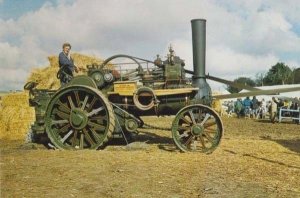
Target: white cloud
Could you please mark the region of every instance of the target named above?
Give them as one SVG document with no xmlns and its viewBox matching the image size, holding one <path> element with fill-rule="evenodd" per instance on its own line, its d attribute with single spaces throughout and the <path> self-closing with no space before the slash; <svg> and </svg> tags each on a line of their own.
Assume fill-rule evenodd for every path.
<svg viewBox="0 0 300 198">
<path fill-rule="evenodd" d="M 210 73 L 212 75 L 231 79 L 232 80 L 238 76 L 245 76 L 249 77 L 253 76 L 257 73 L 261 73 L 266 71 L 266 67 L 271 67 L 275 63 L 279 61 L 279 58 L 272 54 L 260 55 L 252 55 L 234 51 L 229 48 L 217 46 L 210 47 L 208 46 L 206 53 L 206 73 Z M 175 50 L 176 54 L 179 55 L 185 59 L 187 69 L 193 69 L 192 54 L 192 42 L 185 40 L 175 40 L 171 42 Z M 167 48 L 164 50 L 167 51 Z M 295 65 L 295 62 L 292 63 Z"/>
<path fill-rule="evenodd" d="M 17 65 L 19 64 L 19 60 L 20 52 L 18 47 L 11 46 L 8 42 L 4 42 L 6 43 L 0 43 L 0 48 L 1 54 L 0 52 L 0 57 L 1 69 L 3 66 L 3 68 L 7 67 L 12 68 Z"/>
<path fill-rule="evenodd" d="M 3 87 L 6 87 L 6 90 L 22 90 L 23 88 L 24 83 L 27 78 L 26 76 L 28 75 L 28 71 L 27 71 L 22 68 L 6 68 L 0 67 L 0 75 L 1 73 L 0 85 L 1 91 Z"/>
<path fill-rule="evenodd" d="M 259 56 L 261 55 L 252 55 L 236 52 L 228 48 L 216 48 L 208 50 L 207 54 L 208 58 L 207 68 L 212 75 L 216 75 L 228 77 L 233 80 L 234 77 L 241 76 L 250 77 L 258 73 L 262 73 L 266 70 L 266 66 L 270 66 L 280 60 L 275 56 L 270 54 Z"/>
<path fill-rule="evenodd" d="M 51 54 L 58 54 L 64 41 L 68 41 L 72 43 L 74 51 L 85 52 L 106 57 L 120 53 L 129 54 L 149 59 L 153 59 L 157 53 L 166 53 L 169 44 L 173 43 L 177 55 L 186 60 L 187 65 L 191 68 L 192 62 L 192 50 L 190 20 L 194 18 L 207 18 L 207 72 L 213 75 L 231 78 L 240 75 L 253 75 L 258 72 L 267 71 L 269 67 L 279 61 L 293 63 L 295 67 L 300 67 L 300 59 L 295 55 L 300 53 L 300 38 L 292 29 L 293 25 L 300 22 L 299 5 L 295 0 L 290 0 L 286 3 L 282 1 L 264 1 L 260 0 L 248 1 L 231 1 L 229 5 L 227 1 L 185 1 L 181 0 L 165 1 L 143 1 L 92 0 L 88 2 L 84 0 L 78 0 L 70 4 L 65 1 L 55 6 L 48 3 L 35 12 L 30 12 L 16 20 L 0 20 L 0 38 L 1 60 L 0 87 L 8 89 L 21 89 L 24 81 L 27 77 L 31 68 L 40 65 L 45 65 L 47 56 Z M 18 80 L 14 76 L 18 75 Z"/>
</svg>

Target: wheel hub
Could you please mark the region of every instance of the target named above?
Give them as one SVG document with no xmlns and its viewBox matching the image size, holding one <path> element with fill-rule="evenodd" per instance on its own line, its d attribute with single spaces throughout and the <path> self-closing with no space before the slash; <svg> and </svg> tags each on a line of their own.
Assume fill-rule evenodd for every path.
<svg viewBox="0 0 300 198">
<path fill-rule="evenodd" d="M 193 125 L 191 129 L 191 133 L 195 136 L 198 136 L 202 135 L 203 131 L 204 131 L 204 127 L 200 125 Z"/>
<path fill-rule="evenodd" d="M 71 126 L 75 128 L 76 129 L 80 129 L 78 130 L 85 128 L 85 125 L 86 127 L 88 121 L 88 117 L 85 112 L 80 109 L 79 109 L 76 108 L 71 110 L 70 119 Z"/>
<path fill-rule="evenodd" d="M 125 121 L 125 127 L 127 131 L 132 132 L 136 131 L 137 127 L 138 129 L 138 124 L 135 120 L 131 119 L 129 119 Z"/>
</svg>

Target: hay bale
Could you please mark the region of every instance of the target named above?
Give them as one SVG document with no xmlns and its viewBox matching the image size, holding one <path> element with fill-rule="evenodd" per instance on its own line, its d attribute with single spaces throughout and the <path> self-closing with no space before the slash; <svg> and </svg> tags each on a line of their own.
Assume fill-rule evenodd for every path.
<svg viewBox="0 0 300 198">
<path fill-rule="evenodd" d="M 212 108 L 220 115 L 222 115 L 223 112 L 222 107 L 222 101 L 217 99 L 213 99 L 215 100 L 212 100 Z"/>
<path fill-rule="evenodd" d="M 48 58 L 50 65 L 50 67 L 53 67 L 58 68 L 59 67 L 58 60 L 58 56 L 56 56 L 52 55 L 54 56 L 49 56 Z"/>
<path fill-rule="evenodd" d="M 0 139 L 17 140 L 23 140 L 30 127 L 31 123 L 33 123 L 35 118 L 34 110 L 31 106 L 30 108 L 28 100 L 29 98 L 27 92 L 18 92 L 16 93 L 11 93 L 3 97 L 2 101 L 2 105 L 0 113 Z"/>
<path fill-rule="evenodd" d="M 57 68 L 53 67 L 49 66 L 51 67 L 48 67 L 40 69 L 34 69 L 31 74 L 32 75 L 28 78 L 28 82 L 30 81 L 37 82 L 38 84 L 37 88 L 40 89 L 49 89 L 54 90 L 59 88 L 60 87 L 60 83 L 58 79 L 57 80 L 56 75 L 58 71 L 58 66 Z"/>
</svg>

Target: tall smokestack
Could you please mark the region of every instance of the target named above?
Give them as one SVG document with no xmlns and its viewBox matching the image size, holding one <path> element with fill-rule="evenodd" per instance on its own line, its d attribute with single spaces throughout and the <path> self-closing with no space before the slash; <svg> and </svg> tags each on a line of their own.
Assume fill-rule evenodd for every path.
<svg viewBox="0 0 300 198">
<path fill-rule="evenodd" d="M 193 19 L 192 21 L 191 19 L 192 31 L 193 53 L 193 65 L 194 71 L 193 80 L 193 84 L 195 87 L 199 87 L 199 91 L 197 95 L 196 96 L 197 99 L 202 101 L 202 103 L 209 104 L 210 104 L 211 100 L 211 89 L 207 82 L 206 83 L 205 70 L 205 65 L 206 43 L 206 20 L 204 19 Z"/>
</svg>

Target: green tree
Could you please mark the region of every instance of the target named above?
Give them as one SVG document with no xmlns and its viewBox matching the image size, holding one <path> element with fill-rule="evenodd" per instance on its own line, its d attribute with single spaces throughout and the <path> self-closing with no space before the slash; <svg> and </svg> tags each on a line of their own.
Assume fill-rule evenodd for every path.
<svg viewBox="0 0 300 198">
<path fill-rule="evenodd" d="M 233 82 L 239 83 L 245 85 L 251 86 L 254 87 L 256 85 L 254 81 L 255 80 L 250 79 L 252 78 L 244 77 L 240 77 L 236 79 Z M 231 93 L 237 93 L 241 91 L 243 89 L 238 88 L 228 85 L 227 84 L 227 89 L 226 87 L 227 91 L 229 91 Z"/>
<path fill-rule="evenodd" d="M 300 68 L 297 68 L 293 70 L 292 81 L 293 84 L 299 84 L 300 82 Z"/>
<path fill-rule="evenodd" d="M 281 85 L 291 83 L 292 73 L 293 75 L 291 68 L 283 63 L 277 63 L 277 64 L 271 67 L 265 76 L 263 80 L 263 83 L 266 85 Z"/>
<path fill-rule="evenodd" d="M 258 86 L 264 86 L 264 80 L 265 74 L 263 73 L 258 73 L 255 75 L 255 79 L 254 82 L 255 80 L 255 85 Z"/>
</svg>

